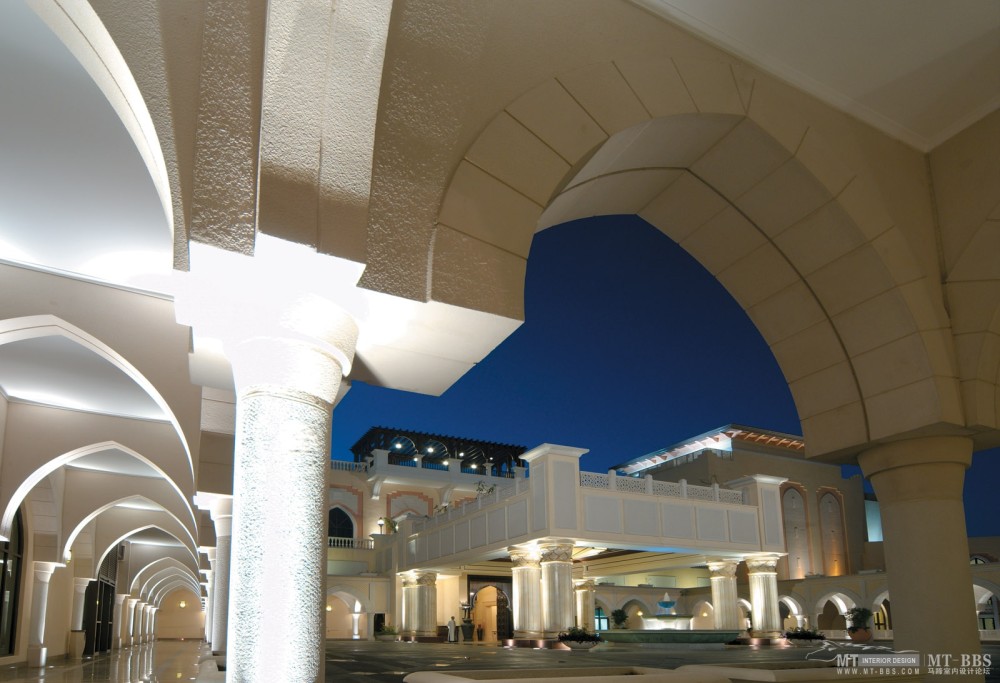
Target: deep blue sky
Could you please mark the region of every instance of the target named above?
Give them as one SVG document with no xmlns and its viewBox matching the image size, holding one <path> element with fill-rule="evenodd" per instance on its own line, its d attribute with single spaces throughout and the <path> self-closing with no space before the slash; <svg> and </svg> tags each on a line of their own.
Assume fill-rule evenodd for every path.
<svg viewBox="0 0 1000 683">
<path fill-rule="evenodd" d="M 743 311 L 712 275 L 672 241 L 633 215 L 585 219 L 545 230 L 534 238 L 527 266 L 524 325 L 439 398 L 377 388 L 357 381 L 334 413 L 332 451 L 334 459 L 353 459 L 349 447 L 370 427 L 376 425 L 522 445 L 530 448 L 545 442 L 591 449 L 580 463 L 583 470 L 603 472 L 613 465 L 731 422 L 797 434 L 801 432 L 791 394 L 766 344 Z M 1000 478 L 1000 452 L 977 456 L 966 486 L 969 535 L 1000 535 L 1000 520 L 987 506 Z"/>
</svg>

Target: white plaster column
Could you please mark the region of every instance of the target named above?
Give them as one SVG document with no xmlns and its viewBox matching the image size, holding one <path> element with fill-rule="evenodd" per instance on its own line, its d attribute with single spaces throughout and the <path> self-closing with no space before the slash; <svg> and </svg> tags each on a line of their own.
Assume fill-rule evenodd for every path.
<svg viewBox="0 0 1000 683">
<path fill-rule="evenodd" d="M 45 667 L 47 655 L 47 649 L 44 643 L 45 625 L 49 583 L 53 572 L 59 565 L 49 562 L 33 562 L 33 584 L 31 608 L 29 626 L 29 640 L 27 654 L 29 667 Z"/>
<path fill-rule="evenodd" d="M 877 446 L 860 454 L 858 461 L 864 473 L 870 480 L 878 498 L 881 513 L 885 559 L 891 598 L 895 649 L 916 650 L 925 654 L 949 654 L 958 662 L 961 655 L 980 654 L 981 648 L 977 625 L 969 606 L 974 604 L 968 544 L 962 495 L 966 469 L 971 463 L 973 443 L 965 437 L 927 437 Z M 970 683 L 983 680 L 982 676 L 961 675 L 954 678 Z M 949 677 L 934 675 L 933 681 Z"/>
<path fill-rule="evenodd" d="M 543 632 L 541 609 L 541 575 L 540 556 L 537 548 L 515 548 L 508 549 L 512 564 L 512 609 L 514 636 L 520 638 L 537 638 L 542 636 Z"/>
<path fill-rule="evenodd" d="M 148 603 L 143 607 L 143 616 L 142 623 L 143 633 L 142 642 L 147 643 L 151 640 L 151 629 L 153 605 Z"/>
<path fill-rule="evenodd" d="M 128 598 L 126 602 L 125 613 L 125 628 L 123 636 L 123 645 L 127 647 L 131 646 L 135 641 L 135 619 L 136 607 L 139 601 L 133 598 Z"/>
<path fill-rule="evenodd" d="M 116 594 L 113 621 L 115 633 L 112 644 L 114 649 L 120 649 L 125 646 L 125 628 L 127 620 L 126 607 L 128 598 L 128 594 Z"/>
<path fill-rule="evenodd" d="M 138 599 L 134 608 L 134 613 L 132 633 L 132 645 L 140 645 L 142 641 L 142 632 L 144 609 L 146 603 Z"/>
<path fill-rule="evenodd" d="M 366 616 L 365 640 L 371 641 L 375 641 L 374 626 L 374 613 L 368 612 Z"/>
<path fill-rule="evenodd" d="M 213 654 L 224 654 L 227 649 L 228 612 L 229 604 L 230 566 L 231 551 L 233 502 L 231 497 L 226 496 L 215 499 L 210 507 L 216 535 L 215 560 L 212 572 L 214 584 L 212 599 L 212 614 L 211 647 Z"/>
<path fill-rule="evenodd" d="M 403 600 L 404 604 L 403 621 L 403 630 L 413 635 L 420 636 L 432 636 L 437 634 L 437 618 L 436 573 L 430 572 L 412 572 L 403 576 Z"/>
<path fill-rule="evenodd" d="M 156 631 L 157 617 L 159 608 L 153 605 L 150 610 L 149 627 L 149 640 L 152 642 L 156 640 Z"/>
<path fill-rule="evenodd" d="M 89 584 L 94 580 L 89 578 L 74 578 L 74 590 L 70 625 L 70 629 L 74 631 L 81 631 L 83 628 L 83 622 L 85 602 L 85 594 Z"/>
<path fill-rule="evenodd" d="M 67 656 L 71 659 L 82 659 L 85 642 L 85 634 L 83 630 L 83 623 L 86 591 L 89 585 L 94 579 L 74 577 L 74 589 L 70 625 L 70 630 Z"/>
<path fill-rule="evenodd" d="M 204 631 L 204 639 L 210 646 L 211 642 L 213 608 L 212 610 L 213 594 L 211 591 L 211 570 L 201 570 L 201 573 L 207 578 L 201 585 L 205 588 L 204 608 L 205 612 Z"/>
<path fill-rule="evenodd" d="M 576 583 L 575 587 L 576 605 L 576 625 L 591 632 L 595 630 L 595 610 L 596 604 L 595 599 L 596 585 L 593 580 L 584 580 Z"/>
<path fill-rule="evenodd" d="M 721 630 L 732 630 L 743 631 L 739 607 L 737 602 L 738 596 L 735 576 L 738 562 L 734 560 L 718 560 L 709 563 L 711 590 L 715 628 Z"/>
<path fill-rule="evenodd" d="M 322 674 L 325 613 L 326 496 L 332 405 L 352 357 L 358 329 L 348 315 L 316 296 L 294 301 L 270 322 L 273 332 L 285 333 L 284 337 L 246 337 L 227 348 L 237 388 L 237 417 L 227 643 L 227 681 L 317 681 Z M 220 622 L 221 570 L 217 553 L 214 621 Z"/>
<path fill-rule="evenodd" d="M 576 624 L 572 572 L 572 553 L 573 545 L 569 542 L 540 545 L 542 622 L 545 637 L 552 637 Z"/>
<path fill-rule="evenodd" d="M 760 637 L 776 637 L 782 630 L 778 601 L 777 578 L 776 565 L 781 556 L 777 555 L 760 555 L 746 558 L 749 576 L 750 590 L 753 619 L 753 635 Z"/>
</svg>

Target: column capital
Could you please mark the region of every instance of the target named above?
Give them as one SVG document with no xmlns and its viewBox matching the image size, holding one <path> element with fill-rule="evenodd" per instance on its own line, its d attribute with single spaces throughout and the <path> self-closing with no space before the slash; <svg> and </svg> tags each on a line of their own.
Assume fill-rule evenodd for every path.
<svg viewBox="0 0 1000 683">
<path fill-rule="evenodd" d="M 64 565 L 58 563 L 37 561 L 33 563 L 32 569 L 34 573 L 34 580 L 43 583 L 48 583 L 55 569 Z"/>
<path fill-rule="evenodd" d="M 423 585 L 436 585 L 437 574 L 434 572 L 425 572 L 411 571 L 401 575 L 402 581 L 404 587 Z"/>
<path fill-rule="evenodd" d="M 571 542 L 557 542 L 555 543 L 545 543 L 539 545 L 541 563 L 559 562 L 572 563 L 572 554 L 574 546 Z"/>
<path fill-rule="evenodd" d="M 528 567 L 540 567 L 540 553 L 538 548 L 534 547 L 518 547 L 514 546 L 507 549 L 512 563 L 513 568 Z"/>
<path fill-rule="evenodd" d="M 580 591 L 596 591 L 596 584 L 595 580 L 591 579 L 582 579 L 574 582 L 575 586 L 575 590 Z"/>
<path fill-rule="evenodd" d="M 723 578 L 734 579 L 738 564 L 738 560 L 714 560 L 707 563 L 711 579 Z"/>
<path fill-rule="evenodd" d="M 137 598 L 133 598 L 129 597 L 127 599 L 128 609 L 133 609 L 135 606 L 139 601 Z"/>
<path fill-rule="evenodd" d="M 763 555 L 749 556 L 745 558 L 749 574 L 776 574 L 776 566 L 782 555 L 772 554 L 767 555 Z"/>
<path fill-rule="evenodd" d="M 129 594 L 115 594 L 115 605 L 122 605 L 129 598 Z"/>
<path fill-rule="evenodd" d="M 91 582 L 95 581 L 95 579 L 82 577 L 74 577 L 74 592 L 81 593 L 85 591 Z"/>
</svg>

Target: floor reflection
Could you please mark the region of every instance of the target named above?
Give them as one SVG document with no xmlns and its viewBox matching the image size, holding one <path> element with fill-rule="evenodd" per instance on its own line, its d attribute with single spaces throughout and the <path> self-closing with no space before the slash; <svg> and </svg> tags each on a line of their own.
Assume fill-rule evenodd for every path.
<svg viewBox="0 0 1000 683">
<path fill-rule="evenodd" d="M 199 659 L 210 652 L 205 642 L 193 640 L 182 641 L 159 641 L 101 655 L 81 661 L 69 661 L 61 657 L 51 658 L 45 669 L 33 669 L 18 665 L 0 668 L 0 683 L 166 683 L 170 681 L 194 681 L 197 677 Z"/>
</svg>

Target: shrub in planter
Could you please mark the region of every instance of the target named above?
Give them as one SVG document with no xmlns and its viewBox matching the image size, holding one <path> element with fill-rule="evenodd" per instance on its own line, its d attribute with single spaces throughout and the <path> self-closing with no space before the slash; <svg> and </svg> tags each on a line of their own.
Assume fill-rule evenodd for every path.
<svg viewBox="0 0 1000 683">
<path fill-rule="evenodd" d="M 825 635 L 818 631 L 799 627 L 793 630 L 785 632 L 784 637 L 790 640 L 825 640 Z"/>
<path fill-rule="evenodd" d="M 603 642 L 599 634 L 589 632 L 585 629 L 578 627 L 572 627 L 566 631 L 558 634 L 558 639 L 563 642 L 592 643 L 598 643 Z"/>
</svg>

